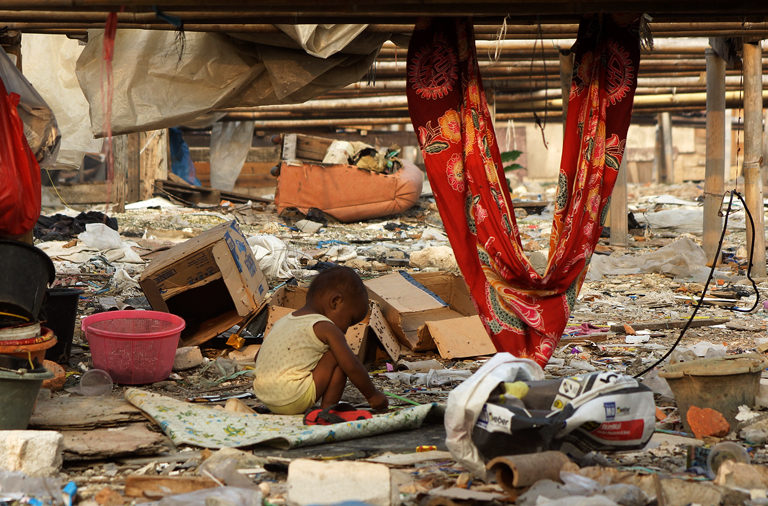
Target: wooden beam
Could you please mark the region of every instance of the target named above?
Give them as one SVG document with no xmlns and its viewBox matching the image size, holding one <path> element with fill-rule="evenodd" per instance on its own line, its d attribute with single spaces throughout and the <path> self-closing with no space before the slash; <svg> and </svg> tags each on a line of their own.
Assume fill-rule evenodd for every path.
<svg viewBox="0 0 768 506">
<path fill-rule="evenodd" d="M 125 211 L 125 203 L 139 200 L 140 191 L 139 152 L 139 133 L 113 136 L 114 168 L 114 188 L 112 201 L 114 205 L 113 210 L 120 213 Z"/>
<path fill-rule="evenodd" d="M 63 201 L 70 205 L 81 204 L 94 204 L 105 203 L 114 183 L 102 182 L 96 183 L 87 183 L 71 185 L 57 185 L 56 188 Z"/>
<path fill-rule="evenodd" d="M 166 180 L 168 176 L 168 133 L 167 129 L 139 133 L 139 191 L 138 200 L 146 200 L 153 196 L 155 189 L 155 180 Z"/>
<path fill-rule="evenodd" d="M 625 150 L 619 169 L 617 177 L 610 200 L 610 244 L 614 246 L 628 246 L 628 217 L 627 194 L 627 171 L 626 152 Z"/>
<path fill-rule="evenodd" d="M 725 164 L 725 69 L 726 63 L 713 49 L 706 50 L 707 67 L 706 140 L 706 155 L 703 224 L 703 248 L 708 261 L 714 261 L 717 265 L 720 259 L 715 257 L 723 221 L 720 214 L 724 190 Z"/>
<path fill-rule="evenodd" d="M 753 276 L 762 278 L 766 276 L 766 261 L 764 215 L 762 180 L 760 173 L 762 150 L 762 127 L 763 101 L 761 81 L 762 70 L 761 57 L 761 47 L 759 43 L 745 41 L 743 45 L 744 85 L 744 159 L 743 163 L 744 173 L 745 199 L 754 223 L 754 229 L 747 221 L 747 249 L 754 242 L 751 260 L 752 272 Z"/>
</svg>

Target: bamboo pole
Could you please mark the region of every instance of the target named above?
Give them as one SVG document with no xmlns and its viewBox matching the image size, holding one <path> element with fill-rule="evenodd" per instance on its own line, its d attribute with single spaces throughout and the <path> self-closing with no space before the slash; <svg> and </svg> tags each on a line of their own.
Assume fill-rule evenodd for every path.
<svg viewBox="0 0 768 506">
<path fill-rule="evenodd" d="M 722 227 L 722 219 L 720 215 L 724 190 L 725 164 L 725 70 L 726 62 L 716 54 L 715 50 L 709 49 L 706 51 L 707 67 L 706 134 L 706 155 L 703 221 L 703 248 L 708 261 L 714 260 L 716 265 L 720 259 L 714 259 Z"/>
<path fill-rule="evenodd" d="M 744 173 L 745 197 L 747 207 L 751 212 L 754 223 L 754 228 L 747 222 L 747 248 L 754 242 L 753 254 L 751 259 L 752 273 L 755 277 L 766 277 L 766 261 L 764 215 L 762 180 L 760 173 L 762 149 L 762 130 L 763 98 L 761 82 L 762 68 L 760 44 L 744 41 L 743 48 L 744 80 L 744 159 L 743 163 Z"/>
<path fill-rule="evenodd" d="M 671 118 L 669 112 L 662 112 L 659 116 L 661 126 L 662 138 L 663 168 L 664 168 L 662 181 L 666 183 L 674 183 L 676 180 L 675 176 L 673 151 Z"/>
<path fill-rule="evenodd" d="M 706 104 L 706 92 L 666 94 L 635 96 L 634 103 L 635 108 L 644 107 L 685 106 L 691 108 L 704 108 Z M 544 110 L 545 106 L 549 110 L 562 108 L 562 98 L 555 98 L 548 100 L 536 100 L 525 103 L 517 104 L 512 103 L 505 107 L 506 111 L 523 111 Z M 730 91 L 726 93 L 726 105 L 733 108 L 741 105 L 742 94 L 738 91 Z M 763 97 L 768 99 L 768 90 L 763 90 Z"/>
<path fill-rule="evenodd" d="M 661 130 L 661 123 L 658 119 L 658 114 L 656 114 L 657 119 L 656 124 L 654 140 L 654 155 L 652 165 L 651 181 L 654 183 L 660 183 L 663 178 L 663 142 Z"/>
<path fill-rule="evenodd" d="M 561 88 L 561 99 L 565 97 L 569 97 L 570 92 L 573 69 L 574 56 L 570 50 L 561 50 L 559 53 L 559 61 Z M 561 100 L 562 104 L 561 106 L 562 114 L 563 136 L 565 135 L 567 113 L 568 111 L 568 98 Z"/>
</svg>

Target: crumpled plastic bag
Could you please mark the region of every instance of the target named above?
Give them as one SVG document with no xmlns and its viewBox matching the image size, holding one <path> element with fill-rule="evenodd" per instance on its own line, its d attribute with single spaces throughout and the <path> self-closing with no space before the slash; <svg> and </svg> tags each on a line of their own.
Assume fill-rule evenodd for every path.
<svg viewBox="0 0 768 506">
<path fill-rule="evenodd" d="M 99 250 L 120 249 L 123 247 L 123 242 L 118 232 L 102 223 L 90 223 L 86 225 L 86 231 L 79 234 L 78 239 L 88 246 Z"/>
<path fill-rule="evenodd" d="M 247 240 L 253 252 L 255 259 L 263 273 L 268 277 L 275 278 L 289 278 L 293 276 L 292 271 L 301 269 L 297 254 L 289 249 L 285 242 L 272 235 L 256 235 L 248 238 Z"/>
</svg>

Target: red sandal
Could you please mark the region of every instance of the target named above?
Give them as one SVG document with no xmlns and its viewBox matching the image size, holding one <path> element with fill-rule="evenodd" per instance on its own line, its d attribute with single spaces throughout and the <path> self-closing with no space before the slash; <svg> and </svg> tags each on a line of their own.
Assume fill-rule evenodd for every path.
<svg viewBox="0 0 768 506">
<path fill-rule="evenodd" d="M 352 405 L 345 403 L 338 403 L 324 409 L 315 409 L 307 412 L 304 417 L 304 425 L 328 425 L 352 421 L 363 420 L 372 418 L 371 412 L 363 409 L 357 409 Z"/>
</svg>

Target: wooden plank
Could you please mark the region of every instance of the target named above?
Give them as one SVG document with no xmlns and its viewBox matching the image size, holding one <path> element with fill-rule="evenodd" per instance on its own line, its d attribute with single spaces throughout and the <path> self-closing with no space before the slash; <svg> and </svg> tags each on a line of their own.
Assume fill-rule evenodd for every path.
<svg viewBox="0 0 768 506">
<path fill-rule="evenodd" d="M 59 397 L 38 403 L 30 421 L 30 428 L 39 429 L 71 429 L 112 426 L 145 420 L 144 416 L 140 410 L 124 400 L 110 397 Z"/>
<path fill-rule="evenodd" d="M 222 191 L 207 187 L 198 187 L 179 183 L 167 180 L 155 181 L 156 192 L 154 193 L 159 196 L 167 196 L 169 194 L 187 202 L 194 204 L 201 203 L 217 204 L 223 199 L 235 203 L 245 203 L 249 201 L 256 202 L 271 203 L 272 199 L 249 195 L 236 192 Z"/>
<path fill-rule="evenodd" d="M 275 186 L 278 180 L 271 174 L 271 170 L 278 162 L 246 162 L 243 167 L 235 183 L 235 187 L 260 187 Z M 196 174 L 202 185 L 207 187 L 210 183 L 210 163 L 205 160 L 200 162 L 195 162 Z"/>
<path fill-rule="evenodd" d="M 142 455 L 155 455 L 165 448 L 164 444 L 165 438 L 162 433 L 149 430 L 145 423 L 135 423 L 126 426 L 111 428 L 91 428 L 83 430 L 65 430 L 61 432 L 63 437 L 63 457 L 65 461 L 73 461 L 103 459 L 111 459 L 119 456 Z"/>
<path fill-rule="evenodd" d="M 125 481 L 125 495 L 129 497 L 141 497 L 149 499 L 157 499 L 167 495 L 176 495 L 219 486 L 216 482 L 208 478 L 202 477 L 181 477 L 128 475 Z"/>
<path fill-rule="evenodd" d="M 495 354 L 496 350 L 478 315 L 437 321 L 428 321 L 426 325 L 433 340 L 436 344 L 442 358 L 461 358 Z"/>
<path fill-rule="evenodd" d="M 628 323 L 634 330 L 658 330 L 684 328 L 688 320 L 662 320 L 658 321 Z M 690 328 L 724 324 L 730 320 L 729 318 L 704 318 L 702 319 L 694 319 L 691 323 Z M 623 324 L 615 324 L 610 326 L 610 332 L 625 333 L 625 329 Z"/>
<path fill-rule="evenodd" d="M 321 137 L 313 136 L 302 134 L 297 134 L 297 140 L 295 157 L 301 160 L 317 161 L 321 162 L 324 158 L 328 148 L 334 140 Z"/>
<path fill-rule="evenodd" d="M 283 138 L 282 149 L 282 153 L 281 158 L 284 160 L 295 160 L 297 157 L 297 134 L 286 134 Z"/>
<path fill-rule="evenodd" d="M 62 199 L 69 204 L 89 204 L 104 203 L 108 200 L 108 195 L 114 185 L 106 182 L 100 182 L 98 183 L 87 183 L 71 185 L 57 185 L 56 188 Z"/>
</svg>

